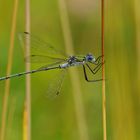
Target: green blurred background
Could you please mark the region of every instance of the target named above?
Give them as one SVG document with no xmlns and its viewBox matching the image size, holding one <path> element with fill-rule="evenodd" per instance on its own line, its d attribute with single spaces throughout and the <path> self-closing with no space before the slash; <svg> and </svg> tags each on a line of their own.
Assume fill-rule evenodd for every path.
<svg viewBox="0 0 140 140">
<path fill-rule="evenodd" d="M 140 14 L 138 5 L 140 4 L 139 0 L 115 1 L 105 1 L 105 56 L 106 80 L 107 130 L 107 140 L 140 140 L 140 88 L 139 84 L 140 80 L 139 68 L 140 48 L 140 32 L 139 28 L 140 22 Z M 78 124 L 78 118 L 76 116 L 76 107 L 73 96 L 72 84 L 71 83 L 76 81 L 71 81 L 68 74 L 65 79 L 60 96 L 53 100 L 49 100 L 44 96 L 47 85 L 51 80 L 55 73 L 52 71 L 44 73 L 40 73 L 32 75 L 31 111 L 31 134 L 32 140 L 80 140 Z M 89 52 L 93 53 L 96 57 L 101 55 L 101 1 L 93 0 L 67 0 L 66 2 L 74 47 L 75 54 L 85 54 Z M 39 37 L 48 42 L 65 53 L 65 48 L 59 9 L 58 0 L 41 0 L 39 1 L 31 0 L 31 33 Z M 80 79 L 82 104 L 82 108 L 84 111 L 84 116 L 87 129 L 88 140 L 103 140 L 102 111 L 102 83 L 87 83 L 84 78 L 82 69 L 78 68 Z M 11 85 L 8 106 L 8 110 L 6 126 L 6 140 L 19 140 L 23 139 L 23 117 L 25 97 L 25 77 L 11 79 Z M 14 1 L 10 0 L 6 1 L 0 0 L 0 77 L 6 75 L 6 70 L 8 54 L 8 50 L 10 42 L 10 36 L 12 20 L 12 16 Z M 21 72 L 25 70 L 25 66 L 22 47 L 21 49 L 17 35 L 16 34 L 14 49 L 14 59 L 12 69 L 12 73 Z M 16 33 L 25 31 L 25 2 L 21 0 L 18 8 Z M 1 117 L 5 82 L 0 82 L 0 127 L 1 125 Z M 32 64 L 32 69 L 37 68 L 36 64 Z M 101 70 L 97 76 L 101 77 Z"/>
</svg>

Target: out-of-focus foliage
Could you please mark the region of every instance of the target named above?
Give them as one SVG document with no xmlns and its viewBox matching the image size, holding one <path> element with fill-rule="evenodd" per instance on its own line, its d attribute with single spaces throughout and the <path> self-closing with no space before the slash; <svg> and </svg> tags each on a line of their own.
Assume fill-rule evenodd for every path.
<svg viewBox="0 0 140 140">
<path fill-rule="evenodd" d="M 106 72 L 107 122 L 107 134 L 108 140 L 136 140 L 140 139 L 140 135 L 139 131 L 140 127 L 140 115 L 139 111 L 140 105 L 140 89 L 138 84 L 139 76 L 138 66 L 139 62 L 138 57 L 140 55 L 138 43 L 139 34 L 138 23 L 139 14 L 136 9 L 135 1 L 131 0 L 125 1 L 118 0 L 120 1 L 105 1 L 105 64 Z M 78 140 L 79 136 L 75 106 L 73 98 L 71 82 L 76 82 L 74 81 L 70 81 L 69 74 L 65 79 L 60 95 L 54 100 L 45 99 L 45 94 L 48 84 L 54 76 L 54 71 L 32 74 L 32 99 L 31 104 L 32 112 L 31 119 L 32 123 L 31 128 L 33 140 Z M 101 54 L 101 10 L 100 1 L 94 0 L 70 0 L 66 2 L 69 16 L 70 24 L 74 46 L 75 54 L 85 54 L 89 52 L 93 53 L 96 57 Z M 65 52 L 64 40 L 62 30 L 58 5 L 58 0 L 35 0 L 31 2 L 31 33 L 50 43 L 58 49 Z M 83 100 L 83 104 L 88 131 L 89 139 L 102 140 L 103 135 L 102 118 L 102 103 L 101 82 L 97 83 L 87 83 L 84 78 L 82 69 L 78 68 L 82 90 L 81 96 Z M 25 97 L 25 77 L 11 79 L 11 84 L 9 100 L 6 130 L 6 140 L 18 140 L 22 139 L 23 131 L 23 113 Z M 0 8 L 0 76 L 4 76 L 6 74 L 6 70 L 10 37 L 12 19 L 13 1 L 1 1 Z M 23 71 L 25 70 L 23 52 L 19 42 L 18 37 L 16 37 L 15 42 L 13 67 L 12 68 L 12 74 Z M 25 8 L 24 1 L 19 1 L 18 15 L 16 33 L 25 31 Z M 0 82 L 0 121 L 1 117 L 4 90 L 4 82 Z M 37 68 L 38 65 L 32 63 L 32 69 Z M 13 115 L 10 114 L 10 110 L 14 109 Z M 97 75 L 101 78 L 101 72 Z"/>
</svg>

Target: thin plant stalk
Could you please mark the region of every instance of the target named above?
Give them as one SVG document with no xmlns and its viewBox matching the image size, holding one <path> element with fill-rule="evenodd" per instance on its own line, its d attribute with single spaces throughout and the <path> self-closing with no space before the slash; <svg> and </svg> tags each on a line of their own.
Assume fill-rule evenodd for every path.
<svg viewBox="0 0 140 140">
<path fill-rule="evenodd" d="M 89 140 L 88 129 L 85 116 L 85 113 L 83 101 L 81 95 L 82 92 L 81 89 L 79 77 L 77 69 L 72 70 L 74 71 L 69 70 L 70 74 L 71 81 L 75 81 L 73 82 L 72 83 L 74 100 L 75 104 L 75 108 L 78 125 L 78 128 L 80 140 Z M 74 54 L 73 45 L 72 35 L 71 34 L 69 22 L 67 11 L 65 0 L 59 0 L 59 7 L 61 22 L 62 29 L 64 38 L 65 44 L 66 53 Z"/>
<path fill-rule="evenodd" d="M 9 75 L 10 75 L 12 67 L 13 60 L 14 44 L 15 37 L 16 25 L 17 18 L 18 4 L 18 0 L 14 0 L 13 14 L 12 19 L 12 24 L 10 38 L 10 45 L 8 53 L 8 59 L 7 70 L 6 74 Z M 1 134 L 1 140 L 4 140 L 5 138 L 6 121 L 7 115 L 8 100 L 10 89 L 10 79 L 8 80 L 6 80 L 5 86 L 5 90 L 3 102 L 2 115 L 2 119 Z"/>
<path fill-rule="evenodd" d="M 102 83 L 102 107 L 103 121 L 103 140 L 107 140 L 106 124 L 106 102 L 105 87 L 105 65 L 103 65 L 102 68 L 102 80 L 103 78 Z M 104 61 L 104 54 L 105 56 L 104 52 L 105 54 L 104 45 L 104 0 L 101 0 L 101 39 L 102 53 L 102 57 L 103 55 L 102 59 L 102 63 L 104 63 L 105 59 Z"/>
<path fill-rule="evenodd" d="M 26 104 L 25 102 L 25 106 L 24 109 L 25 107 L 23 114 L 23 140 L 27 140 L 28 136 L 28 132 L 27 134 L 28 128 L 27 130 L 28 126 L 27 119 L 27 113 Z"/>
<path fill-rule="evenodd" d="M 9 131 L 7 132 L 10 134 L 6 135 L 6 139 L 10 139 L 11 137 L 11 132 L 12 124 L 14 117 L 14 115 L 16 107 L 16 98 L 14 95 L 11 100 L 11 102 L 9 112 L 8 118 L 7 123 L 8 121 L 8 127 L 7 127 Z"/>
<path fill-rule="evenodd" d="M 139 87 L 140 79 L 140 25 L 139 27 L 140 23 L 140 7 L 139 9 L 140 1 L 138 0 L 134 0 L 134 4 L 135 14 L 135 24 L 136 28 L 135 26 L 136 30 L 135 28 L 136 34 L 136 45 L 137 59 L 137 82 L 136 83 L 138 84 L 136 84 L 138 92 L 135 92 L 138 94 L 134 96 L 139 97 L 140 97 L 139 92 L 140 94 L 140 85 Z M 140 122 L 136 122 L 139 127 Z M 140 98 L 138 98 L 139 100 L 139 104 L 140 102 Z M 140 114 L 136 116 L 138 116 L 139 118 Z M 139 105 L 140 107 L 140 104 Z"/>
<path fill-rule="evenodd" d="M 26 75 L 26 98 L 25 103 L 23 122 L 23 139 L 26 140 L 31 140 L 31 96 L 30 98 L 31 94 L 31 80 L 30 75 Z M 25 0 L 25 30 L 26 32 L 30 32 L 30 0 Z M 25 57 L 30 55 L 30 38 L 26 38 L 25 43 Z M 30 71 L 30 63 L 25 63 L 26 71 Z"/>
<path fill-rule="evenodd" d="M 135 0 L 134 2 L 135 6 L 134 4 L 135 8 L 134 6 L 135 11 L 135 15 L 136 29 L 136 44 L 137 56 L 138 62 L 137 60 L 138 64 L 137 66 L 138 70 L 137 68 L 138 82 L 136 83 L 139 83 L 140 81 L 140 60 L 139 62 L 140 58 L 140 38 L 139 40 L 140 36 L 140 25 L 139 27 L 140 23 L 140 13 L 139 15 L 140 11 L 140 10 L 139 6 L 140 2 L 139 0 Z M 140 89 L 139 90 L 140 92 Z"/>
</svg>

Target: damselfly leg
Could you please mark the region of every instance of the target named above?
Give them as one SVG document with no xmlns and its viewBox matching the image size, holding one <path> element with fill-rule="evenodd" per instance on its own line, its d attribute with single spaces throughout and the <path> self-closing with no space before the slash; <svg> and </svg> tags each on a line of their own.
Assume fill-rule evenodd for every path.
<svg viewBox="0 0 140 140">
<path fill-rule="evenodd" d="M 86 67 L 90 70 L 90 72 L 94 75 L 98 72 L 104 63 L 100 63 L 93 69 L 86 63 L 87 64 L 83 65 L 83 69 L 85 80 L 89 82 L 95 82 L 104 80 L 102 79 L 95 79 L 91 80 L 89 79 L 87 74 Z"/>
<path fill-rule="evenodd" d="M 86 65 L 93 74 L 96 74 L 100 69 L 104 63 L 100 63 L 93 69 L 90 67 L 88 63 L 86 63 Z"/>
<path fill-rule="evenodd" d="M 102 62 L 102 57 L 105 57 L 102 55 L 98 57 L 97 56 L 95 63 L 93 64 L 98 65 L 100 64 L 98 63 L 102 63 L 101 60 Z"/>
</svg>

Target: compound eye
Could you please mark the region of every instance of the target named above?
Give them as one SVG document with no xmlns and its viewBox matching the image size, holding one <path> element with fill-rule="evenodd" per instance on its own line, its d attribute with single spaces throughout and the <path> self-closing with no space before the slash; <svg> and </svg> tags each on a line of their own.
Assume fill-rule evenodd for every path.
<svg viewBox="0 0 140 140">
<path fill-rule="evenodd" d="M 88 61 L 92 61 L 93 57 L 94 56 L 88 56 Z"/>
</svg>

